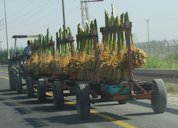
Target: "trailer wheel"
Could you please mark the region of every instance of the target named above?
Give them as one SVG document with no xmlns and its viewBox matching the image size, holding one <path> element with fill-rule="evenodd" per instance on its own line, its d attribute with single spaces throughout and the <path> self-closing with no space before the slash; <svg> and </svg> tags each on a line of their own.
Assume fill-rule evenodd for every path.
<svg viewBox="0 0 178 128">
<path fill-rule="evenodd" d="M 16 84 L 17 92 L 18 94 L 22 94 L 23 90 L 22 92 L 22 78 L 19 76 L 17 76 L 16 79 Z"/>
<path fill-rule="evenodd" d="M 37 89 L 37 98 L 40 104 L 41 103 L 42 103 L 46 101 L 46 93 L 45 80 L 44 79 L 40 79 L 38 80 Z"/>
<path fill-rule="evenodd" d="M 151 82 L 153 82 L 153 94 L 151 100 L 152 107 L 155 113 L 161 113 L 165 112 L 165 111 L 167 104 L 167 90 L 164 84 L 164 81 L 161 79 L 155 79 Z"/>
<path fill-rule="evenodd" d="M 121 100 L 117 102 L 120 104 L 126 104 L 128 102 L 125 100 Z"/>
<path fill-rule="evenodd" d="M 76 104 L 77 108 L 77 113 L 80 119 L 87 119 L 89 117 L 90 113 L 90 106 L 89 91 L 89 85 L 88 83 L 80 82 L 79 82 L 77 86 L 77 96 L 76 94 L 77 98 L 76 96 L 77 102 L 77 106 Z"/>
<path fill-rule="evenodd" d="M 53 96 L 54 104 L 56 108 L 63 108 L 64 106 L 64 101 L 63 90 L 63 86 L 61 82 L 59 81 L 55 81 L 53 84 Z"/>
<path fill-rule="evenodd" d="M 27 88 L 26 89 L 27 93 L 27 97 L 32 98 L 34 97 L 34 91 L 32 78 L 28 76 L 26 79 Z"/>
</svg>

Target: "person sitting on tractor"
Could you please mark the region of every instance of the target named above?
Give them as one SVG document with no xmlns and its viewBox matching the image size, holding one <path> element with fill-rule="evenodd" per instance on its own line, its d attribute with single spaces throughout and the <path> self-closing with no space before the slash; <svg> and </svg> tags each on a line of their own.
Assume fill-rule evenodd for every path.
<svg viewBox="0 0 178 128">
<path fill-rule="evenodd" d="M 31 44 L 29 39 L 27 42 L 27 46 L 25 47 L 23 51 L 23 56 L 26 58 L 24 59 L 29 59 L 31 55 Z"/>
</svg>

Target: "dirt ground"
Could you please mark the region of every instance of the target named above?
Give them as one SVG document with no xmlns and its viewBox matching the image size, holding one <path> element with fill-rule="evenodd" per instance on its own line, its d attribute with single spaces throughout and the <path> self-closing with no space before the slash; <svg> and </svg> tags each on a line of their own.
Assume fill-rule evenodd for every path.
<svg viewBox="0 0 178 128">
<path fill-rule="evenodd" d="M 174 94 L 168 93 L 167 97 L 168 99 L 168 103 L 173 105 L 177 105 L 178 107 L 178 93 L 176 94 Z"/>
</svg>

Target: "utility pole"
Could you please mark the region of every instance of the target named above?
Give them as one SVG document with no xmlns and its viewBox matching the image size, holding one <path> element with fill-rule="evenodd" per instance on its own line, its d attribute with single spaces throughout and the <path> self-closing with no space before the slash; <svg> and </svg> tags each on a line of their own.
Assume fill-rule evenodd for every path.
<svg viewBox="0 0 178 128">
<path fill-rule="evenodd" d="M 9 51 L 8 40 L 8 33 L 7 26 L 7 22 L 6 9 L 6 4 L 5 0 L 4 1 L 4 11 L 5 17 L 5 21 L 6 35 L 6 41 L 8 54 L 8 60 L 10 57 Z"/>
<path fill-rule="evenodd" d="M 65 16 L 65 11 L 64 0 L 62 0 L 62 6 L 63 18 L 63 25 L 64 33 L 66 29 Z"/>
<path fill-rule="evenodd" d="M 149 29 L 149 25 L 150 19 L 147 19 L 145 20 L 147 24 L 147 32 L 148 44 L 149 48 L 148 46 L 149 52 L 150 53 L 151 53 L 151 49 L 150 38 Z"/>
<path fill-rule="evenodd" d="M 2 41 L 0 39 L 0 51 L 2 51 Z"/>
<path fill-rule="evenodd" d="M 96 2 L 105 1 L 103 0 L 81 0 L 80 4 L 81 2 L 81 14 L 82 24 L 83 28 L 85 25 L 86 20 L 88 22 L 90 22 L 89 15 L 88 1 L 89 2 Z"/>
<path fill-rule="evenodd" d="M 1 46 L 2 42 L 0 39 L 0 49 L 2 48 L 2 44 Z"/>
<path fill-rule="evenodd" d="M 82 22 L 82 26 L 85 26 L 85 22 L 89 22 L 89 18 L 88 5 L 87 1 L 81 0 L 81 16 Z"/>
<path fill-rule="evenodd" d="M 150 41 L 149 29 L 149 25 L 150 19 L 146 19 L 147 27 L 147 32 L 148 44 Z"/>
<path fill-rule="evenodd" d="M 4 28 L 2 27 L 4 26 L 3 19 L 1 19 L 0 22 L 0 30 L 1 32 Z M 2 41 L 0 39 L 0 51 L 2 51 Z"/>
</svg>

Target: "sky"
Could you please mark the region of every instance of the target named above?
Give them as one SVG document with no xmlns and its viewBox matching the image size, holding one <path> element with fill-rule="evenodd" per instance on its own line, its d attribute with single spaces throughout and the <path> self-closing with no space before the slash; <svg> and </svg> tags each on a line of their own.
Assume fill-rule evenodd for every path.
<svg viewBox="0 0 178 128">
<path fill-rule="evenodd" d="M 149 19 L 149 26 L 150 40 L 165 40 L 178 39 L 178 0 L 105 0 L 102 2 L 88 3 L 89 11 L 89 16 L 90 20 L 97 19 L 98 27 L 104 26 L 104 10 L 106 9 L 111 13 L 111 4 L 115 5 L 116 15 L 120 15 L 124 12 L 128 12 L 133 27 L 132 30 L 134 37 L 135 42 L 144 42 L 148 40 L 147 31 L 147 24 L 146 19 Z M 32 34 L 32 35 L 40 33 L 45 34 L 48 27 L 51 35 L 54 37 L 56 32 L 61 28 L 63 24 L 62 11 L 62 0 L 6 0 L 7 24 L 8 35 L 9 47 L 13 47 L 14 41 L 12 38 L 13 35 L 22 34 Z M 69 26 L 71 28 L 73 36 L 75 37 L 77 31 L 77 27 L 78 23 L 81 23 L 81 19 L 80 0 L 64 0 L 65 8 L 66 26 Z M 5 27 L 4 4 L 4 0 L 0 0 L 0 47 L 6 48 L 6 36 Z M 27 39 L 20 39 L 18 45 L 22 47 L 26 46 Z M 101 41 L 101 35 L 99 35 L 100 39 Z"/>
</svg>

